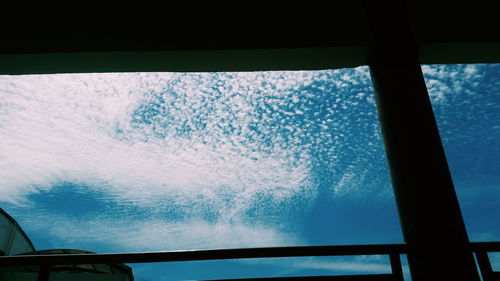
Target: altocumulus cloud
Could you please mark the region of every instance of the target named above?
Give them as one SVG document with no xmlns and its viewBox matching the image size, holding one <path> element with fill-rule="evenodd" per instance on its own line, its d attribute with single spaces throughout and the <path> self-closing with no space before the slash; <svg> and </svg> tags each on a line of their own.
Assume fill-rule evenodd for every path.
<svg viewBox="0 0 500 281">
<path fill-rule="evenodd" d="M 229 194 L 233 188 L 243 190 L 248 193 L 272 190 L 278 186 L 278 197 L 286 194 L 283 189 L 289 188 L 292 193 L 307 186 L 307 168 L 304 161 L 291 161 L 296 159 L 288 159 L 290 152 L 278 147 L 265 151 L 259 150 L 259 143 L 239 134 L 232 134 L 223 130 L 197 129 L 188 119 L 199 111 L 210 110 L 199 105 L 196 89 L 179 88 L 178 92 L 186 92 L 173 103 L 149 104 L 147 93 L 163 91 L 154 87 L 158 82 L 154 79 L 169 79 L 152 75 L 111 75 L 3 77 L 1 142 L 2 146 L 2 200 L 22 204 L 23 196 L 39 189 L 46 190 L 60 182 L 73 182 L 97 188 L 104 188 L 117 195 L 145 204 L 161 196 L 170 196 L 174 199 L 197 196 L 208 197 L 215 196 L 214 188 L 225 186 Z M 154 111 L 155 106 L 171 107 L 179 113 L 160 112 L 156 120 L 146 120 L 137 109 Z M 216 106 L 237 108 L 226 108 L 217 114 L 234 115 L 241 105 L 234 103 L 215 102 Z M 156 131 L 164 124 L 175 127 L 172 135 L 165 131 L 159 136 Z M 234 138 L 242 138 L 249 143 L 243 146 Z M 190 132 L 194 135 L 179 135 L 179 131 Z M 218 126 L 220 120 L 213 120 L 211 126 Z M 245 124 L 235 124 L 240 127 Z"/>
<path fill-rule="evenodd" d="M 126 218 L 119 219 L 119 215 L 112 217 L 99 215 L 88 218 L 76 218 L 62 214 L 42 213 L 23 220 L 25 224 L 38 231 L 46 232 L 50 236 L 59 238 L 51 241 L 51 248 L 71 248 L 92 249 L 104 252 L 181 250 L 186 249 L 205 249 L 251 247 L 262 247 L 272 245 L 290 245 L 299 242 L 296 238 L 266 225 L 247 224 L 235 221 L 231 222 L 221 221 L 211 223 L 197 218 L 180 222 L 157 219 L 131 220 Z"/>
<path fill-rule="evenodd" d="M 298 242 L 297 238 L 286 233 L 286 227 L 264 220 L 256 222 L 248 213 L 256 208 L 273 210 L 277 203 L 282 209 L 299 200 L 305 204 L 316 197 L 318 192 L 313 180 L 314 160 L 320 156 L 327 168 L 341 166 L 362 143 L 351 142 L 346 153 L 342 152 L 347 139 L 379 138 L 378 128 L 365 121 L 377 118 L 362 106 L 374 106 L 367 93 L 369 86 L 366 68 L 342 71 L 186 74 L 141 73 L 22 76 L 0 76 L 0 200 L 19 207 L 29 208 L 34 206 L 29 195 L 50 192 L 56 187 L 69 183 L 107 194 L 117 204 L 127 204 L 128 208 L 158 209 L 156 215 L 146 220 L 131 220 L 116 213 L 81 217 L 77 220 L 58 212 L 40 213 L 46 224 L 31 223 L 65 241 L 89 241 L 136 246 L 142 249 L 153 249 L 163 240 L 161 249 L 172 248 L 175 239 L 176 248 L 280 245 Z M 379 155 L 379 148 L 363 148 L 364 158 L 357 157 L 349 166 L 349 174 L 357 166 L 372 165 L 370 155 Z M 357 123 L 349 123 L 354 108 L 358 110 Z M 335 177 L 346 179 L 342 172 Z M 168 208 L 170 212 L 162 213 L 161 208 Z"/>
</svg>

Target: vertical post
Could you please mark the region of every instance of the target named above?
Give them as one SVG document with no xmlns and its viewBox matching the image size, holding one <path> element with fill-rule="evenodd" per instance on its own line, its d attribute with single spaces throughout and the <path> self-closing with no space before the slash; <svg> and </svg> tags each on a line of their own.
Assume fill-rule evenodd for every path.
<svg viewBox="0 0 500 281">
<path fill-rule="evenodd" d="M 399 281 L 403 281 L 404 280 L 402 266 L 400 258 L 400 253 L 392 252 L 389 254 L 390 260 L 392 274 L 396 277 L 394 278 Z"/>
<path fill-rule="evenodd" d="M 481 272 L 483 279 L 483 281 L 494 281 L 494 275 L 492 267 L 489 259 L 488 254 L 486 251 L 481 250 L 476 252 L 476 255 Z"/>
<path fill-rule="evenodd" d="M 450 174 L 418 58 L 417 45 L 412 33 L 410 20 L 403 0 L 390 0 L 380 1 L 364 0 L 368 20 L 373 31 L 374 49 L 368 59 L 387 156 L 404 238 L 408 246 L 408 260 L 413 281 L 448 280 L 462 280 L 479 281 L 479 276 L 472 253 L 469 248 L 469 241 Z"/>
<path fill-rule="evenodd" d="M 405 240 L 408 245 L 408 258 L 413 281 L 446 280 L 479 280 L 479 278 L 472 253 L 469 249 L 469 242 L 459 206 L 429 99 L 420 66 L 416 63 L 388 65 L 376 62 L 370 65 L 370 69 L 376 97 L 378 111 L 393 183 L 394 190 Z"/>
</svg>

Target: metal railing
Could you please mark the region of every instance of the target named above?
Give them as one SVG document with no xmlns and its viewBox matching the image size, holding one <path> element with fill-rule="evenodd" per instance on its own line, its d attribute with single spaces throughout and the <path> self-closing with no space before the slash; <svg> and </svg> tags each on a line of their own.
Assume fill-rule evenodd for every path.
<svg viewBox="0 0 500 281">
<path fill-rule="evenodd" d="M 500 272 L 493 270 L 488 254 L 490 252 L 500 252 L 500 242 L 475 242 L 470 244 L 471 251 L 475 253 L 480 271 L 484 281 L 500 281 Z"/>
<path fill-rule="evenodd" d="M 386 255 L 390 258 L 391 272 L 386 274 L 343 275 L 329 276 L 283 277 L 240 279 L 224 279 L 228 280 L 279 280 L 310 280 L 363 281 L 390 280 L 399 281 L 403 280 L 403 274 L 400 255 L 408 252 L 406 244 L 380 244 L 378 245 L 354 245 L 320 246 L 275 247 L 259 248 L 225 249 L 207 250 L 170 251 L 160 252 L 126 253 L 102 254 L 63 254 L 41 255 L 21 255 L 0 257 L 0 266 L 38 265 L 45 266 L 65 264 L 99 264 L 122 263 L 144 263 L 219 260 L 261 258 L 299 257 L 316 256 L 344 256 L 367 255 Z M 500 280 L 500 272 L 493 271 L 487 252 L 500 252 L 500 242 L 476 242 L 470 244 L 470 250 L 476 255 L 479 267 L 484 281 Z"/>
</svg>

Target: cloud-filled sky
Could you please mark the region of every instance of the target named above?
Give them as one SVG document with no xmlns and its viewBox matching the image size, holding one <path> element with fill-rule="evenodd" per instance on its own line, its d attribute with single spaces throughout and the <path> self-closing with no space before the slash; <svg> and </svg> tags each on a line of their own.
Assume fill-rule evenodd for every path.
<svg viewBox="0 0 500 281">
<path fill-rule="evenodd" d="M 500 228 L 498 223 L 500 206 L 500 78 L 500 65 L 478 64 L 474 65 L 439 65 L 423 66 L 423 70 L 444 147 L 468 232 L 471 241 L 500 241 Z"/>
<path fill-rule="evenodd" d="M 399 243 L 403 242 L 391 188 L 368 70 L 361 68 L 315 71 L 226 73 L 125 73 L 0 76 L 0 206 L 16 218 L 32 239 L 37 248 L 76 248 L 99 252 L 146 251 L 300 245 Z M 462 207 L 471 238 L 500 237 L 500 228 L 494 225 L 494 218 L 479 219 L 478 203 L 488 194 L 491 203 L 480 211 L 497 209 L 500 201 L 498 163 L 500 148 L 499 67 L 495 65 L 461 65 L 457 66 L 422 66 L 459 197 L 468 203 Z M 319 260 L 313 258 L 294 261 L 296 270 L 318 270 L 322 272 L 387 271 L 387 259 Z M 149 265 L 134 268 L 137 280 L 158 280 L 158 269 L 145 270 Z M 259 266 L 286 269 L 284 262 L 264 262 Z M 243 269 L 249 263 L 238 263 L 235 267 Z M 169 278 L 189 278 L 169 274 Z"/>
</svg>

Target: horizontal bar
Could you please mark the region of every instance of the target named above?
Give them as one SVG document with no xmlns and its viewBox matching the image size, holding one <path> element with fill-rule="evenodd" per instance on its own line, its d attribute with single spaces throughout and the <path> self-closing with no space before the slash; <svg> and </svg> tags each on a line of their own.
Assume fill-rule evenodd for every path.
<svg viewBox="0 0 500 281">
<path fill-rule="evenodd" d="M 379 244 L 377 245 L 347 245 L 325 246 L 306 246 L 284 247 L 251 248 L 233 249 L 200 250 L 178 251 L 134 253 L 92 254 L 64 254 L 42 255 L 26 255 L 8 256 L 0 257 L 0 265 L 24 265 L 57 264 L 98 264 L 121 263 L 139 263 L 162 262 L 209 260 L 241 259 L 248 258 L 266 258 L 289 257 L 314 256 L 339 256 L 358 255 L 401 254 L 406 253 L 406 244 Z"/>
<path fill-rule="evenodd" d="M 285 281 L 292 280 L 290 281 L 307 280 L 321 280 L 344 281 L 390 281 L 394 280 L 395 281 L 400 279 L 391 274 L 373 274 L 371 275 L 359 275 L 325 276 L 315 276 L 293 277 L 283 277 L 261 278 L 255 278 L 235 279 L 231 279 L 209 280 L 212 281 Z"/>
<path fill-rule="evenodd" d="M 338 47 L 298 48 L 272 49 L 246 49 L 224 50 L 193 50 L 159 51 L 99 52 L 63 53 L 0 54 L 0 75 L 72 73 L 135 72 L 206 72 L 296 70 L 315 70 L 339 68 L 350 68 L 365 65 L 365 58 L 370 50 L 370 46 L 357 46 L 343 47 Z"/>
<path fill-rule="evenodd" d="M 154 252 L 130 253 L 96 254 L 68 254 L 4 256 L 0 257 L 0 265 L 57 264 L 79 264 L 120 263 L 174 262 L 179 261 L 214 260 L 254 258 L 267 258 L 290 257 L 313 256 L 345 256 L 349 255 L 406 254 L 408 249 L 405 244 L 380 244 L 376 245 L 351 245 L 317 246 L 277 247 L 257 248 L 229 249 L 203 250 L 176 251 Z M 500 242 L 474 242 L 470 244 L 470 249 L 475 252 L 480 251 L 493 252 L 500 251 Z"/>
<path fill-rule="evenodd" d="M 122 51 L 118 50 L 106 52 L 102 51 L 69 52 L 29 53 L 0 53 L 0 75 L 71 73 L 119 72 L 185 72 L 250 71 L 293 70 L 312 70 L 350 68 L 367 64 L 367 57 L 371 48 L 371 44 L 362 43 L 351 45 L 342 45 L 327 47 L 296 47 L 292 46 L 280 49 L 260 49 L 200 50 L 178 50 Z M 451 42 L 449 43 L 424 43 L 420 45 L 420 63 L 425 64 L 478 63 L 500 63 L 500 42 Z"/>
<path fill-rule="evenodd" d="M 500 252 L 500 242 L 471 242 L 469 248 L 470 246 L 471 251 L 478 252 L 476 251 L 493 252 Z"/>
</svg>

